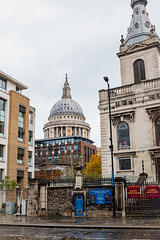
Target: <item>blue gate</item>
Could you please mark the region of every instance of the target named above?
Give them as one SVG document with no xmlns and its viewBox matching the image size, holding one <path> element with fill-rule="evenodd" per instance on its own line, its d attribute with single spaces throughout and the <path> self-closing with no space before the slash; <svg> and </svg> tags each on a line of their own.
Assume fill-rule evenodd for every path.
<svg viewBox="0 0 160 240">
<path fill-rule="evenodd" d="M 83 216 L 84 214 L 84 195 L 82 194 L 78 194 L 74 196 L 75 208 L 75 216 Z"/>
</svg>

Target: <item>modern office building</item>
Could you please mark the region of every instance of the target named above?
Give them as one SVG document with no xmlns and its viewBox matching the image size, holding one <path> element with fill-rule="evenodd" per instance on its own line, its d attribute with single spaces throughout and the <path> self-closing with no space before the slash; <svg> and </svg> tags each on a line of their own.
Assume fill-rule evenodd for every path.
<svg viewBox="0 0 160 240">
<path fill-rule="evenodd" d="M 5 176 L 9 176 L 10 180 L 15 180 L 20 188 L 25 189 L 28 185 L 29 179 L 34 178 L 34 156 L 35 122 L 35 109 L 30 106 L 30 100 L 23 95 L 23 90 L 27 89 L 27 86 L 13 78 L 2 72 L 0 72 L 0 180 L 4 179 Z"/>
</svg>

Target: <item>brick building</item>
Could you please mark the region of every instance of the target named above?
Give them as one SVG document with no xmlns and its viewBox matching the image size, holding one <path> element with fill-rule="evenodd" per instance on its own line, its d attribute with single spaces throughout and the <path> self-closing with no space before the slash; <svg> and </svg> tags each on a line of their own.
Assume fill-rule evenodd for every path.
<svg viewBox="0 0 160 240">
<path fill-rule="evenodd" d="M 4 179 L 5 176 L 9 176 L 11 180 L 15 180 L 20 188 L 24 189 L 28 186 L 28 182 L 30 178 L 34 178 L 34 157 L 35 119 L 35 109 L 30 106 L 30 100 L 22 94 L 23 89 L 24 91 L 28 87 L 13 78 L 2 72 L 0 72 L 0 180 Z"/>
</svg>

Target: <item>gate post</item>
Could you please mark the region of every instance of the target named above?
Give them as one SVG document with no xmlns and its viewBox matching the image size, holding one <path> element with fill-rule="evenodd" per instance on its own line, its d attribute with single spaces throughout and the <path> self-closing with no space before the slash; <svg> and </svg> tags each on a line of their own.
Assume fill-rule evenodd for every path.
<svg viewBox="0 0 160 240">
<path fill-rule="evenodd" d="M 121 177 L 116 177 L 115 180 L 115 193 L 116 207 L 117 213 L 119 213 L 123 216 L 121 217 L 125 217 L 125 189 L 124 187 L 125 183 L 125 179 Z"/>
</svg>

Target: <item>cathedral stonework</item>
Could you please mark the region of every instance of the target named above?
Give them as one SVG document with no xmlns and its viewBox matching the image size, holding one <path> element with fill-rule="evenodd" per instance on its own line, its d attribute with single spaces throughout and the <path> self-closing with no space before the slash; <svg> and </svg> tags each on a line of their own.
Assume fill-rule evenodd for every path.
<svg viewBox="0 0 160 240">
<path fill-rule="evenodd" d="M 150 23 L 146 7 L 147 0 L 132 0 L 131 5 L 133 12 L 131 23 L 125 40 L 122 34 L 120 49 L 119 53 L 117 54 L 120 59 L 121 75 L 121 86 L 110 90 L 111 103 L 112 119 L 113 142 L 114 148 L 114 160 L 115 174 L 123 176 L 138 176 L 142 171 L 142 160 L 144 164 L 145 171 L 148 175 L 148 179 L 152 181 L 160 181 L 160 40 L 155 31 L 155 26 Z M 101 139 L 102 169 L 103 175 L 111 175 L 111 161 L 109 145 L 109 120 L 108 97 L 107 91 L 103 90 L 99 90 L 99 105 L 101 129 Z"/>
</svg>

